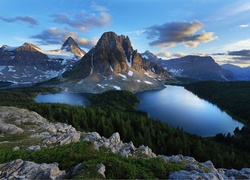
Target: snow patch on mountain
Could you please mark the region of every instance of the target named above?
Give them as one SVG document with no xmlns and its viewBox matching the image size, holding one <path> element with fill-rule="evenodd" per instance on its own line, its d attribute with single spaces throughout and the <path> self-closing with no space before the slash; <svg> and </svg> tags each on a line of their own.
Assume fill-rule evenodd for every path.
<svg viewBox="0 0 250 180">
<path fill-rule="evenodd" d="M 133 73 L 130 69 L 128 73 L 129 76 L 133 76 Z"/>
<path fill-rule="evenodd" d="M 143 81 L 147 84 L 152 84 L 154 83 L 147 81 Z"/>
<path fill-rule="evenodd" d="M 117 86 L 112 86 L 117 90 L 121 90 L 121 88 Z"/>
</svg>

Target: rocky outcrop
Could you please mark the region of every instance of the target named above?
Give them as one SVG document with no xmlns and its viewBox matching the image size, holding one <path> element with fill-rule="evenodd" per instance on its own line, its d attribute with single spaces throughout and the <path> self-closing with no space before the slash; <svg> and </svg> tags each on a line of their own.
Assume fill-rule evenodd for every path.
<svg viewBox="0 0 250 180">
<path fill-rule="evenodd" d="M 44 124 L 48 124 L 49 122 L 44 118 L 35 112 L 32 112 L 25 109 L 23 109 L 12 107 L 2 107 L 4 106 L 0 107 L 0 132 L 6 134 L 13 134 L 22 133 L 26 130 L 37 130 L 41 128 Z"/>
<path fill-rule="evenodd" d="M 47 164 L 46 163 L 40 164 L 28 161 L 24 161 L 20 159 L 19 159 L 12 161 L 5 164 L 0 164 L 0 179 L 20 179 L 24 180 L 35 179 L 49 179 L 53 180 L 58 179 L 62 179 L 65 177 L 66 173 L 67 172 L 59 170 L 58 165 L 57 163 Z"/>
<path fill-rule="evenodd" d="M 124 143 L 120 140 L 120 136 L 118 132 L 115 133 L 111 135 L 108 139 L 104 137 L 102 137 L 96 132 L 90 132 L 86 134 L 83 135 L 85 136 L 87 136 L 82 139 L 84 141 L 90 141 L 94 143 L 96 149 L 99 149 L 100 147 L 104 147 L 110 150 L 110 152 L 117 153 L 118 153 L 122 156 L 127 157 L 151 157 L 149 158 L 156 157 L 156 156 L 149 147 L 143 145 L 138 148 L 135 147 L 133 143 L 134 142 Z"/>
<path fill-rule="evenodd" d="M 101 163 L 96 166 L 98 170 L 98 173 L 102 175 L 104 179 L 106 177 L 105 174 L 105 166 Z"/>
<path fill-rule="evenodd" d="M 125 143 L 121 141 L 119 133 L 117 132 L 113 134 L 108 138 L 102 137 L 96 132 L 80 132 L 70 125 L 59 123 L 51 123 L 34 112 L 12 107 L 0 107 L 0 117 L 3 123 L 7 120 L 9 124 L 22 125 L 24 132 L 34 132 L 29 138 L 35 138 L 41 141 L 38 143 L 26 148 L 26 151 L 36 151 L 42 148 L 47 148 L 55 146 L 67 144 L 72 142 L 87 141 L 92 142 L 95 148 L 106 147 L 111 153 L 117 153 L 125 157 L 136 157 L 151 158 L 158 157 L 164 159 L 166 163 L 177 164 L 181 164 L 184 168 L 180 171 L 174 172 L 170 172 L 169 179 L 250 179 L 250 168 L 244 168 L 240 170 L 230 169 L 231 170 L 221 168 L 216 169 L 211 161 L 201 162 L 196 161 L 193 157 L 178 155 L 167 156 L 154 154 L 149 147 L 142 145 L 138 148 L 134 146 L 133 142 Z M 47 164 L 39 164 L 32 162 L 19 159 L 4 164 L 0 164 L 0 179 L 61 179 L 66 176 L 66 171 L 59 170 L 57 163 Z M 105 179 L 105 165 L 101 163 L 96 165 L 96 171 L 102 175 Z M 78 167 L 82 164 L 78 164 L 72 171 L 72 175 L 77 174 Z M 14 147 L 13 150 L 19 150 L 23 147 Z M 9 142 L 0 142 L 4 144 Z"/>
</svg>

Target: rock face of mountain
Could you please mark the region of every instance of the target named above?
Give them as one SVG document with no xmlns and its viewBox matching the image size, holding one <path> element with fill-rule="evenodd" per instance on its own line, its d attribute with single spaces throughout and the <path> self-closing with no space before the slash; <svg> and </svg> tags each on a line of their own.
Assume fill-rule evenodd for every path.
<svg viewBox="0 0 250 180">
<path fill-rule="evenodd" d="M 82 50 L 74 40 L 72 37 L 67 37 L 69 38 L 65 41 L 60 50 L 63 51 L 69 52 L 73 53 L 76 57 L 76 58 L 80 58 L 84 56 L 85 52 L 86 51 Z"/>
<path fill-rule="evenodd" d="M 62 47 L 63 52 L 55 51 L 44 52 L 38 47 L 29 43 L 25 43 L 19 47 L 10 47 L 4 44 L 0 49 L 0 81 L 7 81 L 17 83 L 34 83 L 43 81 L 57 76 L 61 74 L 65 71 L 71 68 L 74 63 L 81 58 L 84 53 L 77 45 L 72 38 L 69 38 Z"/>
<path fill-rule="evenodd" d="M 153 89 L 162 87 L 164 81 L 170 77 L 166 70 L 165 70 L 154 63 L 150 62 L 142 57 L 137 51 L 132 48 L 129 38 L 122 35 L 118 36 L 113 32 L 106 32 L 100 38 L 96 46 L 87 53 L 72 70 L 66 72 L 59 78 L 61 82 L 59 86 L 65 90 L 87 92 L 101 92 L 110 89 L 123 89 L 135 92 L 147 89 Z"/>
<path fill-rule="evenodd" d="M 216 63 L 212 57 L 208 56 L 202 57 L 204 56 L 196 56 L 190 55 L 183 57 L 174 59 L 166 60 L 160 60 L 162 59 L 153 60 L 156 59 L 151 57 L 153 56 L 149 56 L 149 53 L 144 53 L 144 57 L 148 57 L 152 61 L 161 66 L 166 70 L 172 74 L 174 76 L 185 77 L 200 80 L 209 80 L 224 81 L 233 80 L 234 78 L 232 72 L 228 70 L 222 68 Z"/>
<path fill-rule="evenodd" d="M 147 52 L 146 50 L 143 54 L 142 52 L 142 57 L 143 57 L 151 62 L 155 62 L 156 61 L 161 60 L 163 59 L 159 58 L 154 54 L 147 50 Z"/>
<path fill-rule="evenodd" d="M 250 79 L 250 67 L 242 67 L 244 68 L 230 64 L 225 64 L 220 66 L 223 67 L 221 68 L 228 70 L 230 70 L 233 74 L 234 79 L 237 80 L 249 81 Z"/>
</svg>

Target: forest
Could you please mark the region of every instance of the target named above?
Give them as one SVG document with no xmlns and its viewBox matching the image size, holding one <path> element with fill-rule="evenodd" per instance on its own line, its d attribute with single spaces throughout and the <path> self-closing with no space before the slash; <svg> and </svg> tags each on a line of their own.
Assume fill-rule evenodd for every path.
<svg viewBox="0 0 250 180">
<path fill-rule="evenodd" d="M 58 121 L 67 123 L 72 125 L 79 130 L 84 131 L 95 131 L 104 136 L 108 137 L 115 132 L 119 132 L 123 142 L 127 142 L 132 141 L 137 147 L 143 144 L 148 146 L 157 154 L 172 155 L 181 154 L 194 157 L 197 160 L 203 162 L 209 160 L 211 160 L 217 168 L 222 167 L 239 169 L 250 166 L 250 155 L 248 150 L 236 145 L 232 146 L 227 141 L 235 136 L 229 135 L 229 136 L 221 134 L 213 138 L 204 138 L 184 132 L 180 129 L 175 129 L 168 125 L 160 121 L 148 117 L 147 113 L 133 109 L 139 101 L 135 95 L 127 91 L 107 91 L 101 94 L 95 94 L 90 97 L 90 104 L 88 107 L 76 106 L 71 106 L 66 104 L 52 103 L 36 103 L 33 99 L 38 93 L 55 92 L 55 89 L 34 87 L 27 87 L 25 88 L 19 88 L 4 90 L 0 90 L 0 106 L 12 106 L 29 109 L 38 113 L 52 122 Z M 239 133 L 239 137 L 244 135 Z M 236 129 L 236 132 L 241 131 Z"/>
</svg>

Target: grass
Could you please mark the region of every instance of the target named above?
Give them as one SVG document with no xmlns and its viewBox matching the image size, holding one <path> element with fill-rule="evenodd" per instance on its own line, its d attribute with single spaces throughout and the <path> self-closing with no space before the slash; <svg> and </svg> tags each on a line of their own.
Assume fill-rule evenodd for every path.
<svg viewBox="0 0 250 180">
<path fill-rule="evenodd" d="M 169 172 L 178 171 L 183 169 L 183 165 L 167 163 L 161 158 L 126 158 L 114 153 L 108 153 L 107 149 L 101 147 L 99 151 L 95 149 L 93 144 L 91 142 L 83 141 L 84 142 L 73 143 L 67 144 L 69 145 L 58 146 L 51 148 L 43 148 L 40 150 L 32 152 L 28 152 L 24 150 L 18 150 L 16 151 L 4 149 L 0 149 L 0 163 L 3 163 L 20 158 L 24 160 L 33 161 L 37 163 L 51 163 L 55 162 L 59 163 L 59 168 L 68 172 L 72 171 L 75 166 L 81 163 L 76 175 L 70 175 L 66 178 L 79 179 L 99 179 L 103 178 L 97 171 L 97 164 L 103 163 L 106 169 L 105 174 L 107 179 L 153 179 L 158 178 L 163 179 L 167 179 Z"/>
<path fill-rule="evenodd" d="M 30 136 L 34 133 L 28 132 L 24 132 L 26 133 L 16 134 L 7 134 L 0 136 L 0 149 L 5 149 L 9 150 L 12 149 L 17 146 L 21 148 L 21 149 L 25 149 L 30 146 L 40 143 L 43 140 L 40 138 L 30 138 Z"/>
</svg>

